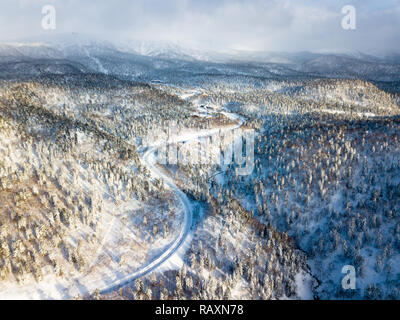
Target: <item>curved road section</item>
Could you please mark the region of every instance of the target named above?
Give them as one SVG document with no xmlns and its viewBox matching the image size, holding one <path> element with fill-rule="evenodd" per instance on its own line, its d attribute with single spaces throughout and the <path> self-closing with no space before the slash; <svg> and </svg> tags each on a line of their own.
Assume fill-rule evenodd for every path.
<svg viewBox="0 0 400 320">
<path fill-rule="evenodd" d="M 141 160 L 147 167 L 153 177 L 163 180 L 165 184 L 169 186 L 178 196 L 182 205 L 184 212 L 184 219 L 183 226 L 175 240 L 171 243 L 163 253 L 148 264 L 126 277 L 116 281 L 111 285 L 100 289 L 100 293 L 104 294 L 114 290 L 150 273 L 168 261 L 183 245 L 188 235 L 192 225 L 193 217 L 193 212 L 191 204 L 186 194 L 176 186 L 172 179 L 158 170 L 155 154 L 157 148 L 166 142 L 158 142 L 151 146 L 139 149 L 139 154 L 141 154 Z M 206 131 L 202 131 L 195 134 L 178 136 L 168 142 L 172 143 L 177 143 L 185 141 L 192 141 L 209 136 L 213 135 L 220 132 L 233 130 L 242 127 L 243 119 L 234 114 L 224 112 L 224 114 L 234 120 L 239 120 L 239 124 L 222 129 L 214 129 Z"/>
</svg>

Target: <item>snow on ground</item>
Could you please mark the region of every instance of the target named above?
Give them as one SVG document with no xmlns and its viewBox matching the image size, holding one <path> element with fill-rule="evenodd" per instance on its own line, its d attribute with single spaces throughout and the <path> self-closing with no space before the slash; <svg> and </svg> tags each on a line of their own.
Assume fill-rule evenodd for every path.
<svg viewBox="0 0 400 320">
<path fill-rule="evenodd" d="M 320 111 L 325 113 L 336 114 L 349 115 L 352 113 L 350 112 L 341 110 L 333 109 L 321 109 Z M 376 117 L 376 114 L 369 112 L 357 112 L 353 114 L 356 114 L 361 117 Z"/>
<path fill-rule="evenodd" d="M 169 187 L 179 196 L 182 206 L 185 218 L 179 234 L 172 242 L 168 239 L 151 244 L 151 249 L 147 255 L 143 256 L 143 244 L 139 244 L 135 238 L 140 236 L 127 221 L 127 217 L 140 208 L 141 204 L 134 201 L 128 201 L 116 207 L 109 202 L 105 205 L 106 211 L 102 219 L 100 226 L 99 234 L 103 235 L 98 249 L 94 254 L 94 259 L 89 265 L 84 275 L 76 275 L 72 272 L 62 277 L 57 277 L 51 273 L 45 274 L 42 281 L 37 282 L 33 279 L 27 279 L 25 284 L 21 286 L 15 282 L 1 282 L 0 287 L 0 298 L 5 299 L 67 299 L 79 295 L 83 295 L 98 289 L 105 291 L 111 288 L 125 283 L 155 270 L 158 272 L 179 268 L 183 265 L 183 257 L 191 242 L 193 235 L 190 231 L 192 224 L 192 212 L 191 205 L 186 195 L 175 186 L 169 177 L 155 169 L 154 149 L 149 149 L 143 156 L 144 162 L 149 168 L 153 175 L 164 180 Z M 221 132 L 220 128 L 210 130 L 186 132 L 172 138 L 170 142 L 175 143 L 182 141 L 190 141 L 209 136 Z M 241 124 L 224 128 L 224 131 L 229 131 Z M 138 263 L 138 261 L 146 261 L 145 265 Z M 82 181 L 82 186 L 91 187 Z"/>
<path fill-rule="evenodd" d="M 296 284 L 297 290 L 297 294 L 301 300 L 313 300 L 314 297 L 313 292 L 313 288 L 312 288 L 314 280 L 312 278 L 308 273 L 300 272 L 295 277 Z"/>
</svg>

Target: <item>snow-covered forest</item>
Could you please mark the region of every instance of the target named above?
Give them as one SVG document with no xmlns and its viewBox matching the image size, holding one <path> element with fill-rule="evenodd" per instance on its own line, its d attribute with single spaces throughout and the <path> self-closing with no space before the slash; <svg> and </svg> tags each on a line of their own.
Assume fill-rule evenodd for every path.
<svg viewBox="0 0 400 320">
<path fill-rule="evenodd" d="M 358 76 L 343 74 L 327 77 L 289 65 L 271 63 L 213 62 L 145 56 L 79 46 L 62 57 L 37 57 L 29 59 L 2 53 L 0 64 L 0 259 L 0 298 L 169 299 L 400 299 L 400 92 L 397 78 L 387 74 L 371 79 L 361 60 Z M 355 290 L 343 290 L 341 270 L 344 265 L 355 266 L 357 285 Z M 243 154 L 245 164 L 236 162 L 238 152 Z M 376 63 L 375 70 L 387 65 Z"/>
</svg>

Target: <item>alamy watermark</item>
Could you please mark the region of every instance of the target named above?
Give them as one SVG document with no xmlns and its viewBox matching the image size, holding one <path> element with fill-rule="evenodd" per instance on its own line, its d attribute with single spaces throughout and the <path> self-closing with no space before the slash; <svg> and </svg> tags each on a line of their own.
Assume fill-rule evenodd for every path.
<svg viewBox="0 0 400 320">
<path fill-rule="evenodd" d="M 41 11 L 42 15 L 41 25 L 44 30 L 56 30 L 56 8 L 52 5 L 48 4 L 43 6 Z M 346 5 L 342 7 L 341 13 L 344 15 L 341 21 L 341 25 L 344 30 L 356 30 L 356 8 L 352 5 Z"/>
<path fill-rule="evenodd" d="M 341 283 L 344 290 L 350 290 L 348 289 L 355 290 L 356 288 L 356 274 L 355 267 L 351 265 L 345 265 L 342 269 L 342 273 L 345 274 L 346 274 Z"/>
<path fill-rule="evenodd" d="M 356 28 L 356 10 L 354 6 L 350 5 L 347 5 L 342 8 L 342 14 L 345 16 L 342 18 L 341 25 L 344 30 L 355 30 Z"/>
<path fill-rule="evenodd" d="M 191 133 L 185 129 L 182 131 L 175 121 L 171 121 L 168 125 L 167 132 L 163 137 L 164 142 L 156 148 L 156 155 L 158 163 L 166 165 L 174 165 L 178 164 L 185 165 L 217 165 L 224 167 L 232 164 L 236 164 L 236 174 L 242 176 L 252 174 L 254 167 L 254 144 L 255 134 L 253 129 L 236 129 L 226 132 L 221 131 L 216 133 L 203 136 L 199 136 L 195 139 L 190 138 Z M 180 132 L 187 132 L 182 135 Z M 195 137 L 198 134 L 194 133 Z"/>
<path fill-rule="evenodd" d="M 42 15 L 41 25 L 44 30 L 55 30 L 56 28 L 56 10 L 54 6 L 52 5 L 46 5 L 44 6 L 43 6 L 41 11 Z"/>
</svg>

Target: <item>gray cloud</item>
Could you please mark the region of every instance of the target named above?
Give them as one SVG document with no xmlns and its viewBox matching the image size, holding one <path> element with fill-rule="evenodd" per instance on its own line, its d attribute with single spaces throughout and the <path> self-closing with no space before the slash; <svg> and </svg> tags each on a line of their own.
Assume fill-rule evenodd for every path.
<svg viewBox="0 0 400 320">
<path fill-rule="evenodd" d="M 400 51 L 400 0 L 333 0 L 203 0 L 199 1 L 191 0 L 118 0 L 114 1 L 102 0 L 50 0 L 44 1 L 16 0 L 0 0 L 0 40 L 10 40 L 48 33 L 66 33 L 75 32 L 96 35 L 105 39 L 135 39 L 173 41 L 184 45 L 222 50 L 238 49 L 284 51 L 298 51 L 302 50 L 319 51 L 323 50 L 332 51 L 356 50 L 373 53 L 379 53 L 389 51 Z M 52 4 L 56 7 L 57 17 L 57 29 L 53 31 L 44 31 L 41 27 L 41 7 L 46 4 Z M 357 10 L 357 30 L 346 31 L 341 28 L 341 7 L 346 4 L 353 4 Z"/>
</svg>

